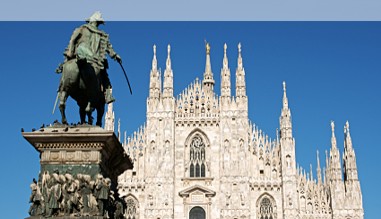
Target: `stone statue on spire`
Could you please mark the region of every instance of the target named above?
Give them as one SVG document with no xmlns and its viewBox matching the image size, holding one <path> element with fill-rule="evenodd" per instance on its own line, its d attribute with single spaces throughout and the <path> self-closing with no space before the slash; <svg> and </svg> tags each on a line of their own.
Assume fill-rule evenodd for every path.
<svg viewBox="0 0 381 219">
<path fill-rule="evenodd" d="M 349 121 L 346 121 L 344 128 L 345 133 L 349 133 Z"/>
<path fill-rule="evenodd" d="M 206 54 L 208 54 L 209 56 L 210 52 L 210 48 L 211 49 L 210 45 L 206 40 L 205 42 L 206 50 Z"/>
</svg>

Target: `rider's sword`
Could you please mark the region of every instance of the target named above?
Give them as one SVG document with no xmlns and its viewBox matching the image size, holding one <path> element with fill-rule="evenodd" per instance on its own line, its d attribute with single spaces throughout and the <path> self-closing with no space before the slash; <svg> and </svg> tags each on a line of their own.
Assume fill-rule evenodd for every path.
<svg viewBox="0 0 381 219">
<path fill-rule="evenodd" d="M 63 82 L 63 76 L 65 75 L 62 74 L 59 84 L 59 87 L 57 91 L 57 94 L 55 102 L 53 109 L 52 114 L 54 114 L 57 104 L 59 97 L 60 92 L 59 92 L 61 84 L 62 80 Z"/>
<path fill-rule="evenodd" d="M 53 109 L 52 114 L 54 114 L 57 104 L 59 96 L 59 92 L 57 92 L 57 94 L 55 102 Z"/>
<path fill-rule="evenodd" d="M 131 95 L 132 95 L 132 90 L 130 85 L 129 80 L 127 76 L 126 72 L 121 62 L 118 61 L 118 62 L 120 65 L 123 71 L 125 77 L 127 81 L 128 85 Z"/>
</svg>

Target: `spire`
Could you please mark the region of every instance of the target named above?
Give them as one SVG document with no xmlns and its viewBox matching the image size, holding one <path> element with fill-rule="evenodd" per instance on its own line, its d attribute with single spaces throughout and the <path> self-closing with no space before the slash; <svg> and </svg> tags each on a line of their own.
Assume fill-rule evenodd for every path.
<svg viewBox="0 0 381 219">
<path fill-rule="evenodd" d="M 150 88 L 149 97 L 151 98 L 158 99 L 160 96 L 161 84 L 160 79 L 160 75 L 157 67 L 156 50 L 156 45 L 153 45 L 153 53 L 152 66 L 150 74 Z"/>
<path fill-rule="evenodd" d="M 292 127 L 291 112 L 288 106 L 288 101 L 286 93 L 286 84 L 287 83 L 283 82 L 283 93 L 284 91 L 283 98 L 283 106 L 281 111 L 280 122 L 281 138 L 293 138 L 292 131 Z"/>
<path fill-rule="evenodd" d="M 239 43 L 238 46 L 238 68 L 239 70 L 243 70 L 242 53 L 241 55 L 241 53 L 242 49 L 241 51 L 241 43 Z"/>
<path fill-rule="evenodd" d="M 319 152 L 317 149 L 317 174 L 318 184 L 321 185 L 322 183 L 322 179 L 321 170 L 320 163 Z"/>
<path fill-rule="evenodd" d="M 331 121 L 331 126 L 332 134 L 331 141 L 330 160 L 330 165 L 329 163 L 330 169 L 330 179 L 333 180 L 337 180 L 341 181 L 342 177 L 341 167 L 340 160 L 340 155 L 339 151 L 337 147 L 335 133 L 335 126 L 334 121 Z"/>
<path fill-rule="evenodd" d="M 350 134 L 349 126 L 349 122 L 347 121 L 344 127 L 344 153 L 343 158 L 344 172 L 344 176 L 345 180 L 358 180 L 357 168 L 355 151 L 354 150 L 352 144 L 352 140 Z"/>
<path fill-rule="evenodd" d="M 171 61 L 170 54 L 171 48 L 170 44 L 168 44 L 167 49 L 167 56 L 166 65 L 166 69 L 171 69 Z"/>
<path fill-rule="evenodd" d="M 362 212 L 363 211 L 362 202 L 362 195 L 360 183 L 358 177 L 358 172 L 355 152 L 353 148 L 352 141 L 350 134 L 349 126 L 349 122 L 347 121 L 344 127 L 344 145 L 343 164 L 344 180 L 346 195 L 349 200 L 354 207 L 358 209 Z"/>
<path fill-rule="evenodd" d="M 125 130 L 124 133 L 124 137 L 123 146 L 126 146 L 127 144 L 127 134 Z"/>
<path fill-rule="evenodd" d="M 292 128 L 291 113 L 289 108 L 282 107 L 281 114 L 279 119 L 280 125 L 280 152 L 282 163 L 282 172 L 283 190 L 290 192 L 293 200 L 294 200 L 292 205 L 287 205 L 288 211 L 284 218 L 293 218 L 297 213 L 298 206 L 297 184 L 297 176 L 295 164 L 296 163 L 295 148 L 295 141 L 292 134 Z M 310 178 L 309 179 L 305 178 L 305 171 L 303 176 L 305 180 L 312 180 L 312 173 L 309 174 Z M 282 199 L 286 200 L 287 196 L 284 194 Z"/>
<path fill-rule="evenodd" d="M 210 56 L 210 50 L 211 48 L 209 43 L 207 42 L 205 42 L 206 50 L 206 60 L 204 76 L 203 82 L 204 88 L 208 93 L 212 93 L 213 92 L 214 82 L 213 75 L 211 67 Z"/>
<path fill-rule="evenodd" d="M 313 174 L 312 165 L 310 162 L 310 181 L 313 181 Z"/>
<path fill-rule="evenodd" d="M 329 172 L 330 168 L 329 163 L 328 151 L 326 149 L 325 151 L 325 165 L 323 175 L 324 173 L 324 183 L 328 182 L 329 180 Z"/>
<path fill-rule="evenodd" d="M 114 131 L 115 125 L 115 117 L 113 109 L 113 103 L 109 103 L 107 106 L 107 111 L 105 117 L 105 129 L 108 131 Z M 110 93 L 112 94 L 112 89 L 110 89 Z"/>
<path fill-rule="evenodd" d="M 228 69 L 228 65 L 227 52 L 227 45 L 225 42 L 224 47 L 224 52 L 223 65 L 223 69 Z"/>
<path fill-rule="evenodd" d="M 118 120 L 118 139 L 120 142 L 121 138 L 121 128 L 120 130 L 121 126 L 120 117 Z"/>
<path fill-rule="evenodd" d="M 167 51 L 168 53 L 166 63 L 166 68 L 164 74 L 163 96 L 164 98 L 173 97 L 173 72 L 171 68 L 171 59 L 170 54 L 171 48 L 169 44 L 168 43 Z"/>
<path fill-rule="evenodd" d="M 225 42 L 224 47 L 224 51 L 223 66 L 221 70 L 221 97 L 226 98 L 230 98 L 231 96 L 231 83 L 230 70 L 228 66 L 227 49 L 227 45 Z"/>
<path fill-rule="evenodd" d="M 326 174 L 327 169 L 326 171 L 326 167 L 323 167 L 323 179 L 324 185 L 327 181 Z"/>
<path fill-rule="evenodd" d="M 246 88 L 245 75 L 245 71 L 243 65 L 242 56 L 241 51 L 242 51 L 241 47 L 241 43 L 239 43 L 238 46 L 238 57 L 236 73 L 236 97 L 246 97 Z"/>
</svg>

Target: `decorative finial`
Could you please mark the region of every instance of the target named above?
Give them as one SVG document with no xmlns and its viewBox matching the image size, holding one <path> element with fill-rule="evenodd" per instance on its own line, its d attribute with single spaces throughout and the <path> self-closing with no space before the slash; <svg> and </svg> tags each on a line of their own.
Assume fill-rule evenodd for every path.
<svg viewBox="0 0 381 219">
<path fill-rule="evenodd" d="M 156 56 L 156 45 L 154 43 L 153 48 L 154 56 Z"/>
<path fill-rule="evenodd" d="M 169 43 L 167 49 L 168 51 L 168 57 L 170 54 L 171 48 Z"/>
<path fill-rule="evenodd" d="M 241 53 L 241 43 L 239 43 L 238 46 L 238 51 L 240 55 Z"/>
<path fill-rule="evenodd" d="M 332 119 L 331 122 L 331 127 L 332 133 L 334 133 L 335 127 L 334 121 Z"/>
<path fill-rule="evenodd" d="M 225 42 L 224 47 L 224 53 L 226 57 L 227 49 L 227 44 Z"/>
<path fill-rule="evenodd" d="M 283 81 L 283 91 L 286 92 L 286 83 L 287 82 Z"/>
</svg>

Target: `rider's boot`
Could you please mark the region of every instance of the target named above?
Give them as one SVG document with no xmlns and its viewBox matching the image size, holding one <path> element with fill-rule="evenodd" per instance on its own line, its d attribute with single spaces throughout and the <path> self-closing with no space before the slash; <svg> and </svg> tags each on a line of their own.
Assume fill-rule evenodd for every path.
<svg viewBox="0 0 381 219">
<path fill-rule="evenodd" d="M 115 101 L 115 99 L 112 95 L 112 89 L 110 88 L 108 88 L 106 89 L 105 100 L 107 104 L 111 103 Z"/>
</svg>

